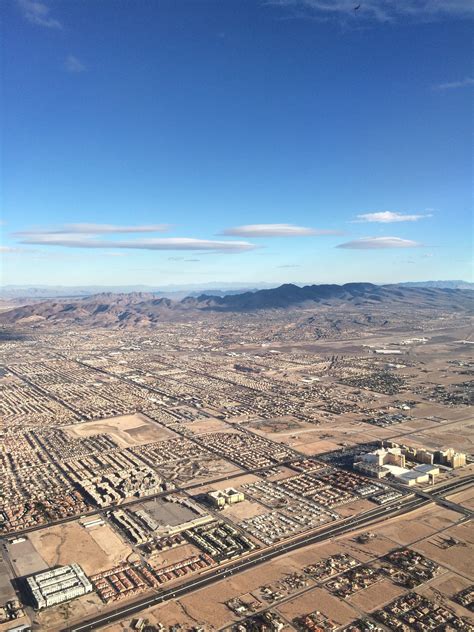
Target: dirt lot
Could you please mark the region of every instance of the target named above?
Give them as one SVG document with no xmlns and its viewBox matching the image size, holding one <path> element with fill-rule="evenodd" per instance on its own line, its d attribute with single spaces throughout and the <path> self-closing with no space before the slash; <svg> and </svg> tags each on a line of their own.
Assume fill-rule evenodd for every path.
<svg viewBox="0 0 474 632">
<path fill-rule="evenodd" d="M 472 562 L 474 558 L 474 543 L 462 539 L 463 530 L 454 528 L 446 531 L 443 535 L 447 537 L 451 536 L 460 542 L 458 545 L 452 546 L 446 549 L 441 548 L 437 538 L 428 538 L 418 543 L 414 544 L 412 548 L 422 553 L 439 564 L 465 577 L 474 582 L 474 570 Z"/>
<path fill-rule="evenodd" d="M 268 511 L 262 504 L 248 500 L 244 500 L 243 502 L 228 506 L 224 510 L 224 516 L 229 518 L 234 521 L 238 522 L 255 516 L 264 514 Z"/>
<path fill-rule="evenodd" d="M 358 614 L 349 604 L 329 594 L 325 589 L 315 588 L 276 608 L 285 618 L 291 621 L 300 616 L 318 610 L 339 625 L 344 625 L 357 618 Z"/>
<path fill-rule="evenodd" d="M 165 429 L 152 421 L 142 414 L 135 414 L 131 415 L 126 415 L 64 427 L 74 437 L 85 437 L 101 433 L 105 433 L 111 436 L 114 441 L 121 447 L 127 447 L 155 441 L 160 441 L 172 438 L 178 436 L 170 430 Z"/>
<path fill-rule="evenodd" d="M 79 621 L 98 614 L 103 605 L 99 597 L 95 593 L 91 593 L 55 607 L 46 609 L 40 612 L 36 613 L 34 621 L 37 625 L 36 629 L 47 632 L 58 632 L 65 629 L 64 628 L 67 623 L 79 622 Z"/>
<path fill-rule="evenodd" d="M 403 594 L 404 590 L 387 579 L 383 579 L 364 590 L 362 590 L 347 598 L 347 601 L 354 606 L 364 612 L 371 612 L 382 607 L 392 600 Z"/>
<path fill-rule="evenodd" d="M 377 535 L 381 534 L 393 541 L 394 545 L 405 545 L 422 539 L 431 536 L 439 530 L 447 528 L 455 524 L 462 516 L 456 512 L 436 507 L 428 507 L 398 519 L 391 519 L 372 529 Z"/>
<path fill-rule="evenodd" d="M 199 555 L 201 552 L 198 548 L 190 544 L 183 544 L 183 545 L 159 553 L 150 558 L 150 564 L 156 569 L 170 565 L 195 555 Z"/>
<path fill-rule="evenodd" d="M 469 453 L 474 452 L 474 422 L 466 420 L 462 420 L 454 423 L 442 423 L 427 430 L 407 435 L 405 440 L 402 435 L 399 439 L 408 445 L 412 445 L 416 447 L 424 447 L 428 449 L 444 449 L 451 447 L 457 450 Z"/>
<path fill-rule="evenodd" d="M 474 489 L 469 489 L 447 497 L 448 501 L 449 500 L 459 504 L 469 509 L 474 510 Z"/>
<path fill-rule="evenodd" d="M 112 528 L 107 525 L 100 526 L 87 529 L 78 522 L 71 522 L 33 532 L 30 536 L 32 543 L 49 566 L 64 565 L 76 562 L 82 567 L 86 574 L 90 575 L 112 567 L 127 558 L 134 551 L 124 543 Z"/>
</svg>

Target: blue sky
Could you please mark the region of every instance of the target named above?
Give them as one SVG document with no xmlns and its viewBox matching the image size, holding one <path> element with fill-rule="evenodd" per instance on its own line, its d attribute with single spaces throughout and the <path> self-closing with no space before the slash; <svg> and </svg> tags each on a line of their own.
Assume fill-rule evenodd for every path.
<svg viewBox="0 0 474 632">
<path fill-rule="evenodd" d="M 474 85 L 471 48 L 474 7 L 468 0 L 367 0 L 360 3 L 349 0 L 197 0 L 115 1 L 9 0 L 4 6 L 4 48 L 0 281 L 4 284 L 176 284 L 222 282 L 385 282 L 472 277 L 472 112 Z"/>
</svg>

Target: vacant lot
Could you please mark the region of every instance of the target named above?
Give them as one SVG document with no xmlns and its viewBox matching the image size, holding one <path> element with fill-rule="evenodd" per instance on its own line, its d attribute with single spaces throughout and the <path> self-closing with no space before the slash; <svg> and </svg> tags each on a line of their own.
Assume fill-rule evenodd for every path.
<svg viewBox="0 0 474 632">
<path fill-rule="evenodd" d="M 86 574 L 93 574 L 114 566 L 126 559 L 132 553 L 132 549 L 124 543 L 112 528 L 107 525 L 100 526 L 87 529 L 78 522 L 71 522 L 33 532 L 30 536 L 32 542 L 41 556 L 51 567 L 76 562 L 81 565 Z"/>
<path fill-rule="evenodd" d="M 144 414 L 134 414 L 121 416 L 69 426 L 65 428 L 71 435 L 78 437 L 86 437 L 102 433 L 110 435 L 115 442 L 121 447 L 127 447 L 155 441 L 160 441 L 175 437 L 176 434 L 162 427 L 150 420 Z"/>
</svg>

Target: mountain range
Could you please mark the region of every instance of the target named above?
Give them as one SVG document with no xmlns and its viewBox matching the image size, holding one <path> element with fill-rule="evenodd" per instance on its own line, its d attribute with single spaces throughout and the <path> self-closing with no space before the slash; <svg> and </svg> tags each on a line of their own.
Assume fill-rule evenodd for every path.
<svg viewBox="0 0 474 632">
<path fill-rule="evenodd" d="M 431 309 L 456 310 L 472 310 L 474 294 L 469 290 L 442 288 L 408 287 L 397 285 L 380 286 L 369 283 L 350 283 L 342 285 L 311 285 L 300 287 L 289 283 L 274 288 L 221 296 L 203 294 L 197 297 L 189 296 L 178 301 L 163 297 L 157 298 L 153 293 L 135 292 L 125 294 L 105 293 L 72 300 L 50 300 L 22 306 L 0 313 L 0 324 L 73 324 L 94 327 L 146 327 L 161 321 L 180 320 L 190 320 L 208 313 L 242 313 L 263 310 L 311 309 L 318 310 L 333 308 L 369 309 L 374 307 Z"/>
<path fill-rule="evenodd" d="M 5 285 L 0 288 L 0 299 L 7 300 L 21 300 L 23 305 L 28 298 L 37 300 L 59 298 L 76 298 L 111 292 L 115 294 L 139 292 L 148 292 L 160 297 L 165 297 L 178 300 L 188 296 L 198 297 L 204 293 L 214 296 L 221 296 L 274 288 L 274 284 L 261 282 L 238 283 L 234 282 L 213 282 L 202 284 L 181 284 L 156 286 L 142 285 L 120 285 L 116 286 L 98 285 L 66 286 L 56 285 L 40 285 L 36 286 L 22 285 Z M 396 285 L 411 287 L 425 287 L 459 289 L 474 289 L 474 283 L 461 280 L 439 280 L 435 281 L 421 281 L 396 283 Z M 297 286 L 304 286 L 304 283 L 296 282 Z"/>
</svg>

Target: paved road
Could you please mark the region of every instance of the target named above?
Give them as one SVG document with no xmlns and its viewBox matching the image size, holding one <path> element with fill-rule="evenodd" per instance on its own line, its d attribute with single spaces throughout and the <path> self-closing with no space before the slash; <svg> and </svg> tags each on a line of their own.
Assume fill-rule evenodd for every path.
<svg viewBox="0 0 474 632">
<path fill-rule="evenodd" d="M 258 552 L 220 568 L 213 569 L 208 575 L 191 579 L 182 585 L 164 590 L 153 596 L 144 598 L 130 605 L 124 605 L 107 614 L 96 617 L 75 626 L 65 628 L 64 632 L 82 632 L 93 630 L 139 613 L 146 608 L 157 605 L 170 599 L 178 598 L 186 594 L 205 587 L 233 574 L 243 571 L 268 561 L 276 557 L 309 545 L 321 542 L 370 525 L 375 522 L 405 514 L 435 501 L 435 498 L 440 498 L 472 483 L 471 476 L 444 484 L 432 491 L 429 498 L 417 496 L 411 499 L 404 499 L 389 506 L 382 506 L 355 517 L 346 519 L 337 524 L 332 524 L 313 534 L 304 534 L 289 542 L 278 545 L 262 552 Z"/>
</svg>

